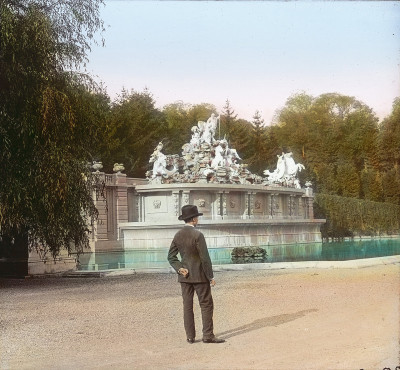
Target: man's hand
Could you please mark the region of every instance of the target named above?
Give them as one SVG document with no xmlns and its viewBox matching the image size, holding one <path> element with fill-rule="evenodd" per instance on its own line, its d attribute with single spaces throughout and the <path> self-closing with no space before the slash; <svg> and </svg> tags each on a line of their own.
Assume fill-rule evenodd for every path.
<svg viewBox="0 0 400 370">
<path fill-rule="evenodd" d="M 213 278 L 210 282 L 211 287 L 213 287 L 217 284 L 216 283 L 214 279 Z"/>
<path fill-rule="evenodd" d="M 180 268 L 178 271 L 178 273 L 186 278 L 187 277 L 189 273 L 188 269 L 184 268 Z"/>
</svg>

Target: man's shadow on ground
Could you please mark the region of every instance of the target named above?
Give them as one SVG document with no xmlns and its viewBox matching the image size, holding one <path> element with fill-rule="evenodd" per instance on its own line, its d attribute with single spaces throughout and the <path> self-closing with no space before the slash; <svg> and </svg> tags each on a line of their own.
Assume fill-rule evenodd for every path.
<svg viewBox="0 0 400 370">
<path fill-rule="evenodd" d="M 273 316 L 268 317 L 256 320 L 249 324 L 244 325 L 233 329 L 228 330 L 217 334 L 222 339 L 226 339 L 249 332 L 255 330 L 266 327 L 273 326 L 278 326 L 305 316 L 305 315 L 309 313 L 319 311 L 316 309 L 309 309 L 307 310 L 303 310 L 295 313 L 289 314 L 284 314 Z"/>
</svg>

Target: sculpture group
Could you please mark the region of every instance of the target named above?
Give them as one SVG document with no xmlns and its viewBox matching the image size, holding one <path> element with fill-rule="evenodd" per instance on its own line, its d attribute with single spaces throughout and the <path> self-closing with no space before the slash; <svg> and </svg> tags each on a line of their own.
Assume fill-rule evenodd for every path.
<svg viewBox="0 0 400 370">
<path fill-rule="evenodd" d="M 297 163 L 297 165 L 292 157 L 292 153 L 291 152 L 287 153 L 283 153 L 277 156 L 278 158 L 277 165 L 276 169 L 272 172 L 266 170 L 263 172 L 266 176 L 268 182 L 273 183 L 277 183 L 282 185 L 291 186 L 298 188 L 302 187 L 301 186 L 297 177 L 298 172 L 305 168 L 303 164 Z"/>
<path fill-rule="evenodd" d="M 199 121 L 197 125 L 191 128 L 192 136 L 189 142 L 182 146 L 182 155 L 166 155 L 162 152 L 163 146 L 161 141 L 154 150 L 149 161 L 152 165 L 152 169 L 145 174 L 151 184 L 172 183 L 211 183 L 244 184 L 257 184 L 281 186 L 300 188 L 300 184 L 297 175 L 305 167 L 301 164 L 295 162 L 291 153 L 284 153 L 278 155 L 277 168 L 272 172 L 264 170 L 265 177 L 253 174 L 247 169 L 247 164 L 238 163 L 242 160 L 235 149 L 230 148 L 227 139 L 214 139 L 218 126 L 219 118 L 213 112 L 207 121 Z"/>
</svg>

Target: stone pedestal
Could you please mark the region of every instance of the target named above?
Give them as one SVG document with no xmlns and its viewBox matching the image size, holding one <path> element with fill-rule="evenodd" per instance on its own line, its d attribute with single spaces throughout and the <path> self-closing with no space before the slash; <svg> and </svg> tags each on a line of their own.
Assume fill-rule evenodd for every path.
<svg viewBox="0 0 400 370">
<path fill-rule="evenodd" d="M 321 242 L 320 227 L 326 220 L 313 220 L 313 197 L 311 189 L 301 189 L 272 186 L 207 183 L 146 184 L 145 179 L 132 179 L 119 175 L 111 175 L 107 183 L 107 214 L 102 213 L 99 223 L 95 251 L 104 251 L 149 250 L 168 248 L 174 235 L 184 225 L 178 219 L 182 205 L 195 204 L 203 215 L 198 226 L 205 236 L 209 247 L 215 248 L 276 245 Z M 103 203 L 98 199 L 98 204 L 103 207 Z"/>
<path fill-rule="evenodd" d="M 200 219 L 199 229 L 204 233 L 209 248 L 217 248 L 251 246 L 263 246 L 277 244 L 284 244 L 321 242 L 320 226 L 326 220 L 314 220 L 312 209 L 313 198 L 306 195 L 303 189 L 269 187 L 258 185 L 240 185 L 196 183 L 192 184 L 164 184 L 140 185 L 136 186 L 135 191 L 140 199 L 138 203 L 140 218 L 139 222 L 118 223 L 120 239 L 124 250 L 141 249 L 168 248 L 174 235 L 184 224 L 178 220 L 181 207 L 187 204 L 195 204 L 203 215 Z M 128 204 L 128 208 L 136 205 Z"/>
</svg>

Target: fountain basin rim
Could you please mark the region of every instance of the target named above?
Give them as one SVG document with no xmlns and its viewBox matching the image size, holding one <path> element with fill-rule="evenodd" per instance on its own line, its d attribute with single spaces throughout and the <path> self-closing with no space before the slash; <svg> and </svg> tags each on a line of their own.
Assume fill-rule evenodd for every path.
<svg viewBox="0 0 400 370">
<path fill-rule="evenodd" d="M 214 272 L 229 271 L 262 270 L 274 270 L 313 269 L 344 269 L 365 268 L 380 265 L 385 265 L 400 264 L 400 255 L 395 255 L 389 256 L 374 257 L 370 258 L 339 261 L 310 261 L 288 262 L 259 263 L 241 264 L 217 264 L 213 265 Z M 88 271 L 82 270 L 69 272 L 68 275 L 75 277 L 91 276 L 108 277 L 148 273 L 153 274 L 157 273 L 168 274 L 176 274 L 175 270 L 171 267 L 157 267 L 155 268 L 138 268 L 116 269 L 111 269 L 99 271 Z"/>
<path fill-rule="evenodd" d="M 202 219 L 201 222 L 197 226 L 200 230 L 203 226 L 209 228 L 224 226 L 228 225 L 231 226 L 258 226 L 263 225 L 267 226 L 278 225 L 294 225 L 317 224 L 322 224 L 326 222 L 326 219 L 309 219 L 307 220 L 295 218 L 291 219 L 239 219 L 218 220 Z M 160 227 L 167 228 L 180 228 L 185 226 L 180 222 L 165 222 L 167 221 L 156 223 L 152 222 L 128 222 L 119 224 L 119 229 L 137 229 L 150 228 L 159 229 Z"/>
<path fill-rule="evenodd" d="M 297 194 L 301 195 L 305 193 L 305 189 L 299 189 L 287 187 L 273 186 L 267 186 L 259 184 L 255 185 L 249 184 L 230 184 L 208 183 L 175 183 L 171 184 L 156 184 L 136 185 L 135 190 L 138 192 L 152 192 L 157 191 L 180 190 L 210 190 L 229 191 L 227 190 L 236 191 L 262 191 L 270 193 L 275 193 L 277 192 L 282 193 Z"/>
</svg>

